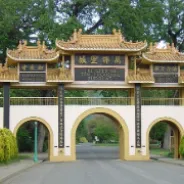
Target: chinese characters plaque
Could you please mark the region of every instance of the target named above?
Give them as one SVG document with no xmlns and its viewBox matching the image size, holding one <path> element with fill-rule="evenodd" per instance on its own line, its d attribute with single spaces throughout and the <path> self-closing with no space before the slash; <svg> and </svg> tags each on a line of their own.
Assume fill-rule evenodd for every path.
<svg viewBox="0 0 184 184">
<path fill-rule="evenodd" d="M 141 148 L 141 84 L 135 84 L 135 126 L 136 142 L 136 148 Z"/>
<path fill-rule="evenodd" d="M 19 66 L 19 78 L 20 82 L 46 82 L 46 64 L 44 63 L 21 63 Z"/>
<path fill-rule="evenodd" d="M 158 83 L 178 83 L 178 65 L 176 64 L 155 64 L 153 67 L 153 71 L 155 79 L 155 82 Z"/>
<path fill-rule="evenodd" d="M 81 55 L 77 54 L 79 55 L 75 55 L 75 64 L 78 65 L 104 65 L 102 66 L 109 65 L 125 65 L 125 56 L 123 55 Z"/>
<path fill-rule="evenodd" d="M 46 81 L 46 77 L 45 73 L 20 73 L 19 78 L 20 82 L 45 82 Z"/>
<path fill-rule="evenodd" d="M 63 148 L 64 146 L 64 86 L 63 84 L 59 84 L 58 87 L 58 142 L 59 148 Z"/>
<path fill-rule="evenodd" d="M 78 55 L 75 55 L 75 81 L 116 81 L 121 82 L 125 81 L 125 56 L 123 55 L 92 55 L 88 54 L 84 55 L 80 54 L 76 54 Z"/>
</svg>

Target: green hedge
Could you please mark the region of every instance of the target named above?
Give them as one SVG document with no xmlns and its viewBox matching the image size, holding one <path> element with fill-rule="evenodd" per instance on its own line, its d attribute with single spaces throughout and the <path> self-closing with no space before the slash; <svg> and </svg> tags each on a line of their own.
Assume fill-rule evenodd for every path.
<svg viewBox="0 0 184 184">
<path fill-rule="evenodd" d="M 79 140 L 80 143 L 87 143 L 88 141 L 85 137 L 81 137 Z"/>
<path fill-rule="evenodd" d="M 5 129 L 0 129 L 0 162 L 5 162 L 5 163 L 11 160 L 16 158 L 18 155 L 18 151 L 17 142 L 15 137 L 10 130 L 3 128 Z"/>
<path fill-rule="evenodd" d="M 181 139 L 179 150 L 179 152 L 182 156 L 183 158 L 184 156 L 184 135 Z"/>
</svg>

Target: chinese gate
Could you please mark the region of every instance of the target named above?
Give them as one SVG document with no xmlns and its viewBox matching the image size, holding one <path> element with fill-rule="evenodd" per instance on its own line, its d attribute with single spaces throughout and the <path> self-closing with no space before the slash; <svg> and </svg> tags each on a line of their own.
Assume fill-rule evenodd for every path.
<svg viewBox="0 0 184 184">
<path fill-rule="evenodd" d="M 0 84 L 4 89 L 3 106 L 0 111 L 2 117 L 3 127 L 10 128 L 13 132 L 24 119 L 41 119 L 50 131 L 50 135 L 52 140 L 50 160 L 54 161 L 71 160 L 75 160 L 75 137 L 76 129 L 82 119 L 91 114 L 96 113 L 102 113 L 107 114 L 117 120 L 121 128 L 120 141 L 120 146 L 124 151 L 120 150 L 120 159 L 131 160 L 145 160 L 149 159 L 148 138 L 149 131 L 151 126 L 161 120 L 165 120 L 174 124 L 177 128 L 176 133 L 178 142 L 183 133 L 183 107 L 184 89 L 183 91 L 184 75 L 183 69 L 184 59 L 184 55 L 176 50 L 173 45 L 169 46 L 165 49 L 158 49 L 156 45 L 150 45 L 148 51 L 145 51 L 148 46 L 146 42 L 138 42 L 134 43 L 125 41 L 119 31 L 114 30 L 112 35 L 84 35 L 80 30 L 74 32 L 71 40 L 66 42 L 58 40 L 56 42 L 56 50 L 48 50 L 43 41 L 42 45 L 39 40 L 36 46 L 28 46 L 26 41 L 21 41 L 16 50 L 8 50 L 6 62 L 4 65 L 0 65 Z M 81 103 L 75 103 L 75 99 L 69 102 L 64 96 L 65 89 L 120 89 L 129 91 L 129 96 L 126 98 L 113 99 L 97 98 L 97 100 L 87 98 L 82 100 L 77 101 Z M 29 103 L 29 99 L 37 99 L 33 97 L 26 99 L 22 106 L 16 102 L 13 105 L 9 93 L 11 88 L 57 89 L 58 98 L 46 98 L 49 103 L 42 103 L 43 99 Z M 180 97 L 174 100 L 173 106 L 167 106 L 161 103 L 160 105 L 153 103 L 155 99 L 143 99 L 141 96 L 141 89 L 151 89 L 153 88 L 157 89 L 166 88 L 178 89 L 180 92 Z M 30 112 L 20 113 L 24 111 L 25 104 Z M 178 118 L 178 112 L 182 113 Z M 147 106 L 149 102 L 151 106 Z M 154 106 L 159 105 L 159 107 Z"/>
</svg>

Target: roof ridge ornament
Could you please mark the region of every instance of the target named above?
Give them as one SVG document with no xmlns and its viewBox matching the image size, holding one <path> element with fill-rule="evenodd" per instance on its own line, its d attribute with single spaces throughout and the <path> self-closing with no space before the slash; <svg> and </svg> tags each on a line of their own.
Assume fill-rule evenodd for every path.
<svg viewBox="0 0 184 184">
<path fill-rule="evenodd" d="M 38 38 L 37 42 L 37 46 L 40 47 L 41 43 L 41 42 Z"/>
<path fill-rule="evenodd" d="M 45 51 L 46 49 L 45 41 L 43 41 L 42 44 L 42 51 Z"/>
<path fill-rule="evenodd" d="M 19 43 L 18 47 L 17 47 L 19 51 L 22 51 L 23 47 L 22 42 L 23 41 L 19 40 Z"/>
<path fill-rule="evenodd" d="M 78 30 L 74 29 L 73 35 L 71 36 L 69 41 L 71 42 L 69 43 L 76 43 L 80 38 L 82 34 L 82 29 L 81 28 L 77 31 Z"/>
<path fill-rule="evenodd" d="M 73 41 L 77 41 L 77 33 L 76 29 L 74 29 L 73 36 Z"/>
<path fill-rule="evenodd" d="M 121 29 L 116 30 L 115 27 L 112 32 L 114 36 L 117 36 L 120 41 L 121 42 L 125 40 L 123 35 L 121 31 Z"/>
<path fill-rule="evenodd" d="M 26 47 L 28 43 L 27 40 L 23 40 L 23 46 Z"/>
</svg>

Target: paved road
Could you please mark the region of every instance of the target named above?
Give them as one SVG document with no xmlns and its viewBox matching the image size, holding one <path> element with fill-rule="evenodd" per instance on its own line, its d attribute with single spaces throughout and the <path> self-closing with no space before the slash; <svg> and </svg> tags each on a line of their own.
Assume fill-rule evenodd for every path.
<svg viewBox="0 0 184 184">
<path fill-rule="evenodd" d="M 52 163 L 46 162 L 28 170 L 5 182 L 4 184 L 56 184 L 60 183 L 69 184 L 149 184 L 182 184 L 184 180 L 184 167 L 156 162 L 152 161 L 144 162 L 130 162 L 120 161 L 117 159 L 115 159 L 115 154 L 117 157 L 117 148 L 106 148 L 97 147 L 83 146 L 77 148 L 79 154 L 78 155 L 81 159 L 75 162 L 65 163 Z M 106 157 L 97 157 L 102 155 L 100 149 L 103 153 L 105 149 L 106 149 Z M 114 154 L 110 157 L 109 153 L 111 150 Z M 93 152 L 90 151 L 93 150 Z"/>
<path fill-rule="evenodd" d="M 93 146 L 93 144 L 87 143 L 88 144 L 84 144 L 78 145 L 76 147 L 77 155 L 77 159 L 79 160 L 88 159 L 86 160 L 101 159 L 119 159 L 119 147 L 117 146 L 108 147 L 100 146 Z"/>
</svg>

